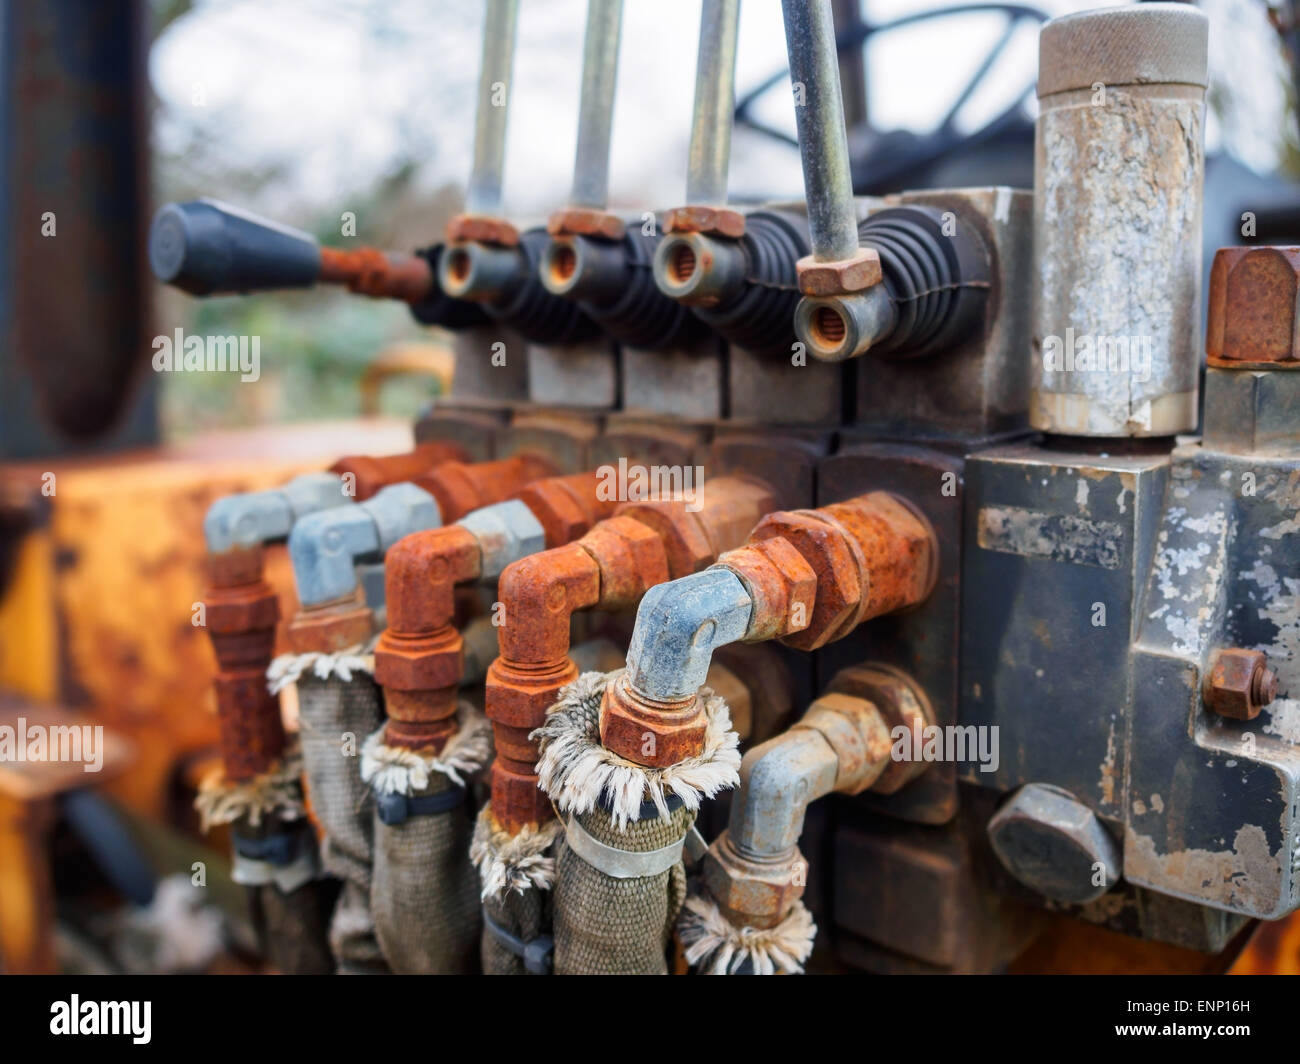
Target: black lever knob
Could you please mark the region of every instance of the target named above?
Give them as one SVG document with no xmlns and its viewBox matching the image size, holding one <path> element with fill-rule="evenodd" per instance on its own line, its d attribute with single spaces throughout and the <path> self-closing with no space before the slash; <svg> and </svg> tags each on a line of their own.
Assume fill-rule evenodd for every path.
<svg viewBox="0 0 1300 1064">
<path fill-rule="evenodd" d="M 321 251 L 318 243 L 311 235 L 208 199 L 189 202 L 167 204 L 158 211 L 152 223 L 149 240 L 149 260 L 156 278 L 195 295 L 208 295 L 309 287 L 317 281 L 321 270 Z"/>
</svg>

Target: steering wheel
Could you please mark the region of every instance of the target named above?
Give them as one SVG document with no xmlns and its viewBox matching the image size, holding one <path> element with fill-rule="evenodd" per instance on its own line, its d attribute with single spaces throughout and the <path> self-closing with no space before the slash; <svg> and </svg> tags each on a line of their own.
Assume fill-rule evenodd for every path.
<svg viewBox="0 0 1300 1064">
<path fill-rule="evenodd" d="M 934 130 L 920 134 L 904 130 L 877 133 L 866 154 L 856 157 L 853 164 L 855 192 L 863 185 L 888 189 L 897 178 L 933 164 L 957 151 L 994 138 L 1007 130 L 1024 124 L 1023 105 L 1035 88 L 1032 81 L 1008 108 L 972 133 L 963 135 L 953 127 L 956 115 L 981 85 L 1017 30 L 1026 23 L 1041 24 L 1051 15 L 1032 7 L 1011 3 L 975 3 L 958 5 L 910 14 L 882 23 L 858 22 L 837 35 L 837 50 L 840 54 L 862 48 L 869 38 L 915 24 L 943 18 L 978 13 L 1000 13 L 1007 19 L 1003 31 Z M 798 148 L 797 138 L 756 118 L 752 112 L 756 101 L 789 76 L 785 69 L 770 76 L 736 102 L 734 123 Z"/>
</svg>

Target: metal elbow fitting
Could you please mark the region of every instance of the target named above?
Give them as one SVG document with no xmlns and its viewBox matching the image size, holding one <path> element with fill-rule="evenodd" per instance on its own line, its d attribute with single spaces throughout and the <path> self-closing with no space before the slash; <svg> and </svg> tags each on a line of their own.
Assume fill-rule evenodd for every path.
<svg viewBox="0 0 1300 1064">
<path fill-rule="evenodd" d="M 752 600 L 742 581 L 728 569 L 712 568 L 650 589 L 641 601 L 627 655 L 626 681 L 639 693 L 658 702 L 672 702 L 693 696 L 704 682 L 715 648 L 744 638 L 752 611 Z"/>
<path fill-rule="evenodd" d="M 240 547 L 251 547 L 286 538 L 298 520 L 310 514 L 352 503 L 354 499 L 344 491 L 344 481 L 337 473 L 314 472 L 297 476 L 279 488 L 263 491 L 233 494 L 214 501 L 204 518 L 204 535 L 208 551 L 214 554 Z"/>
<path fill-rule="evenodd" d="M 601 745 L 627 759 L 646 766 L 667 767 L 701 751 L 708 722 L 697 692 L 706 680 L 714 649 L 744 637 L 753 605 L 743 583 L 729 570 L 712 568 L 650 589 L 642 600 L 628 654 L 628 669 L 608 684 L 602 698 L 600 721 Z"/>
<path fill-rule="evenodd" d="M 412 749 L 440 748 L 455 730 L 456 693 L 464 672 L 464 641 L 453 625 L 455 587 L 464 582 L 496 576 L 512 561 L 543 549 L 544 535 L 541 525 L 525 504 L 513 500 L 470 513 L 457 524 L 406 536 L 388 552 L 386 580 L 389 626 L 382 634 L 375 650 L 375 679 L 384 689 L 389 719 L 385 731 L 385 743 Z"/>
<path fill-rule="evenodd" d="M 352 598 L 357 590 L 356 563 L 365 560 L 381 560 L 388 548 L 410 532 L 437 526 L 441 521 L 438 505 L 431 494 L 412 484 L 402 483 L 384 488 L 368 501 L 355 506 L 308 515 L 295 525 L 289 537 L 289 550 L 300 604 L 304 609 Z"/>
<path fill-rule="evenodd" d="M 799 874 L 803 861 L 797 847 L 809 803 L 830 793 L 857 794 L 877 783 L 891 763 L 890 720 L 872 700 L 832 691 L 815 700 L 801 720 L 784 733 L 750 750 L 742 761 L 740 786 L 733 796 L 728 829 L 710 846 L 702 868 L 705 886 L 729 919 L 746 926 L 771 927 L 783 920 L 803 892 L 805 877 Z"/>
<path fill-rule="evenodd" d="M 737 240 L 712 236 L 699 232 L 669 233 L 659 244 L 654 254 L 653 269 L 655 284 L 664 295 L 686 306 L 699 307 L 714 307 L 738 293 L 745 285 L 749 267 L 749 261 L 743 243 Z"/>
</svg>

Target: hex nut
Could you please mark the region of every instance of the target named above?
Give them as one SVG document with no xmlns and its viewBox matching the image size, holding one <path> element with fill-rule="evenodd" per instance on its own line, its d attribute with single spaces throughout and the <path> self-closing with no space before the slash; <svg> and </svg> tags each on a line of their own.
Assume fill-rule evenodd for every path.
<svg viewBox="0 0 1300 1064">
<path fill-rule="evenodd" d="M 518 245 L 520 236 L 516 227 L 504 219 L 495 217 L 466 215 L 453 216 L 446 225 L 445 238 L 448 243 L 473 242 L 506 247 L 514 247 Z"/>
<path fill-rule="evenodd" d="M 1081 904 L 1097 899 L 1113 887 L 1120 877 L 1122 866 L 1120 850 L 1113 838 L 1092 811 L 1064 790 L 1047 784 L 1029 784 L 1019 789 L 988 821 L 987 832 L 993 851 L 1004 868 L 1023 886 L 1059 902 Z"/>
<path fill-rule="evenodd" d="M 774 926 L 784 918 L 805 891 L 805 877 L 796 873 L 807 867 L 797 848 L 793 851 L 789 861 L 759 864 L 745 860 L 730 846 L 729 831 L 724 831 L 708 849 L 701 863 L 701 873 L 705 887 L 723 912 L 734 921 L 748 926 L 762 928 Z"/>
<path fill-rule="evenodd" d="M 1256 717 L 1262 708 L 1275 700 L 1277 689 L 1277 677 L 1267 666 L 1266 656 L 1262 651 L 1237 648 L 1227 648 L 1219 651 L 1206 675 L 1203 690 L 1203 698 L 1207 707 L 1220 715 L 1239 720 L 1250 720 Z"/>
<path fill-rule="evenodd" d="M 573 236 L 584 236 L 620 242 L 625 236 L 625 223 L 616 215 L 605 211 L 588 208 L 565 208 L 551 214 L 546 225 L 547 233 L 554 237 Z"/>
<path fill-rule="evenodd" d="M 808 623 L 803 629 L 780 637 L 785 645 L 805 651 L 819 648 L 837 637 L 846 621 L 855 613 L 862 601 L 863 587 L 858 558 L 843 532 L 819 518 L 814 511 L 784 511 L 767 515 L 753 530 L 750 541 L 755 546 L 770 538 L 779 537 L 791 543 L 816 574 L 816 593 Z"/>
<path fill-rule="evenodd" d="M 895 728 L 906 727 L 913 735 L 913 751 L 917 749 L 916 737 L 935 720 L 933 710 L 923 690 L 904 671 L 883 663 L 847 667 L 835 675 L 827 687 L 827 693 L 842 692 L 871 702 L 876 706 L 891 737 Z M 893 794 L 922 774 L 931 766 L 919 756 L 910 761 L 895 760 L 891 758 L 883 772 L 870 786 L 872 793 Z"/>
<path fill-rule="evenodd" d="M 741 239 L 745 233 L 746 223 L 744 214 L 731 208 L 695 205 L 672 209 L 665 214 L 663 221 L 664 233 L 683 233 L 694 232 L 733 239 Z"/>
<path fill-rule="evenodd" d="M 627 673 L 623 672 L 606 685 L 600 706 L 599 727 L 602 745 L 608 750 L 632 762 L 648 767 L 665 768 L 702 753 L 709 724 L 701 698 L 696 694 L 683 703 L 671 705 L 648 700 L 631 686 Z"/>
<path fill-rule="evenodd" d="M 826 297 L 858 292 L 882 283 L 883 276 L 879 253 L 875 249 L 859 248 L 856 254 L 848 259 L 831 261 L 818 260 L 811 256 L 806 256 L 798 260 L 796 266 L 799 288 L 802 294 L 813 297 Z"/>
</svg>

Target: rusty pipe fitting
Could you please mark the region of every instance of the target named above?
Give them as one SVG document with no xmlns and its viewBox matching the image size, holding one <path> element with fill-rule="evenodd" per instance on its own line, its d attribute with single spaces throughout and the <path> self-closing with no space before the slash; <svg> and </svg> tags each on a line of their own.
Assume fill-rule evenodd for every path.
<svg viewBox="0 0 1300 1064">
<path fill-rule="evenodd" d="M 399 541 L 386 558 L 388 626 L 376 646 L 376 681 L 384 687 L 389 719 L 385 742 L 413 749 L 440 749 L 454 732 L 456 702 L 464 668 L 464 643 L 454 624 L 456 586 L 498 576 L 508 564 L 548 547 L 558 546 L 582 535 L 600 518 L 612 512 L 615 504 L 599 499 L 597 475 L 588 473 L 537 480 L 516 494 L 516 499 L 474 511 L 457 524 L 414 534 Z"/>
<path fill-rule="evenodd" d="M 926 519 L 892 494 L 877 492 L 819 509 L 767 514 L 755 527 L 744 547 L 723 553 L 710 570 L 656 589 L 642 601 L 629 649 L 627 671 L 607 686 L 601 706 L 601 740 L 612 751 L 636 763 L 663 766 L 697 750 L 692 736 L 702 737 L 703 708 L 698 694 L 715 649 L 730 642 L 775 639 L 798 649 L 811 650 L 843 637 L 865 620 L 924 601 L 938 578 L 937 538 Z"/>
<path fill-rule="evenodd" d="M 445 462 L 464 462 L 468 457 L 463 448 L 454 443 L 443 441 L 430 441 L 419 445 L 409 452 L 382 456 L 352 455 L 339 458 L 328 471 L 342 477 L 344 492 L 351 488 L 351 495 L 358 501 L 365 501 L 390 484 L 412 479 Z"/>
<path fill-rule="evenodd" d="M 208 557 L 209 588 L 205 600 L 205 620 L 218 665 L 215 688 L 222 761 L 227 781 L 245 781 L 269 770 L 283 753 L 286 741 L 277 698 L 267 691 L 265 673 L 273 655 L 279 611 L 277 595 L 263 578 L 262 547 L 238 547 Z"/>
<path fill-rule="evenodd" d="M 311 515 L 298 523 L 290 537 L 290 549 L 301 608 L 289 628 L 290 645 L 300 651 L 338 651 L 370 638 L 374 622 L 372 611 L 357 603 L 356 563 L 367 560 L 381 561 L 390 547 L 410 532 L 436 527 L 490 503 L 500 501 L 540 475 L 553 472 L 546 460 L 530 455 L 521 455 L 501 461 L 472 464 L 446 462 L 418 477 L 416 483 L 406 482 L 386 487 L 369 500 L 354 507 Z"/>
<path fill-rule="evenodd" d="M 389 298 L 411 303 L 421 302 L 436 290 L 436 280 L 431 265 L 426 258 L 416 255 L 388 253 L 373 247 L 346 249 L 322 247 L 320 253 L 321 268 L 319 278 L 321 282 L 344 285 L 352 292 L 375 298 Z"/>
<path fill-rule="evenodd" d="M 765 928 L 781 923 L 803 892 L 802 859 L 797 847 L 809 803 L 830 793 L 854 795 L 867 790 L 893 789 L 892 730 L 901 725 L 915 730 L 932 720 L 928 704 L 905 675 L 885 667 L 865 666 L 838 674 L 828 691 L 812 703 L 802 718 L 786 732 L 751 749 L 742 761 L 740 788 L 733 794 L 729 826 L 710 847 L 702 866 L 704 884 L 727 918 L 738 925 Z M 860 692 L 880 693 L 880 703 Z M 859 691 L 835 690 L 847 686 Z"/>
<path fill-rule="evenodd" d="M 640 502 L 621 505 L 616 516 L 600 522 L 575 543 L 532 556 L 506 568 L 497 593 L 504 617 L 500 633 L 500 656 L 489 669 L 486 690 L 486 711 L 496 733 L 497 758 L 492 771 L 493 815 L 512 832 L 550 818 L 550 805 L 538 787 L 535 769 L 537 750 L 527 735 L 542 723 L 562 687 L 576 678 L 578 672 L 568 655 L 570 618 L 574 611 L 596 608 L 615 610 L 633 607 L 654 586 L 707 566 L 719 553 L 732 547 L 773 498 L 770 488 L 754 480 L 730 476 L 711 481 L 698 512 L 692 512 L 680 501 Z"/>
<path fill-rule="evenodd" d="M 535 480 L 553 476 L 557 470 L 544 458 L 534 454 L 520 454 L 507 459 L 478 463 L 446 462 L 413 478 L 412 482 L 430 494 L 436 500 L 444 523 L 456 521 L 472 511 L 509 498 Z"/>
<path fill-rule="evenodd" d="M 500 656 L 489 666 L 485 688 L 485 709 L 494 731 L 496 755 L 491 771 L 491 804 L 496 820 L 514 835 L 529 823 L 544 823 L 551 815 L 549 804 L 537 785 L 535 770 L 537 750 L 527 735 L 541 723 L 561 688 L 578 677 L 577 668 L 567 656 L 570 618 L 574 612 L 594 606 L 600 595 L 601 575 L 596 561 L 578 542 L 538 554 L 507 567 L 498 585 L 498 601 L 503 612 L 499 638 Z"/>
</svg>

